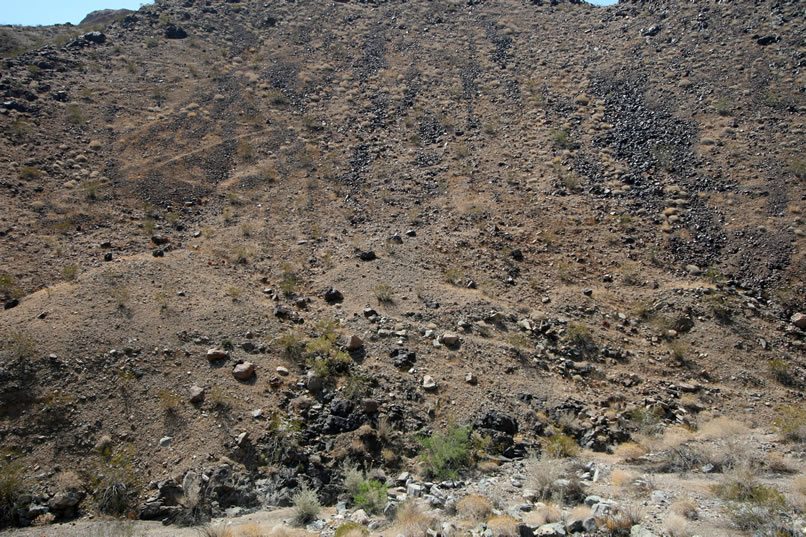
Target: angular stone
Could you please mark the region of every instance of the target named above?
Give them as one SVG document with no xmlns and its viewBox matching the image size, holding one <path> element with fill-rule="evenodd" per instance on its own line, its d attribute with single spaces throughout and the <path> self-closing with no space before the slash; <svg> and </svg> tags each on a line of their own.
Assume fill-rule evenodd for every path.
<svg viewBox="0 0 806 537">
<path fill-rule="evenodd" d="M 791 316 L 791 321 L 794 325 L 803 330 L 806 330 L 806 314 L 802 313 L 796 313 Z"/>
<path fill-rule="evenodd" d="M 204 388 L 194 385 L 189 389 L 190 395 L 189 399 L 191 403 L 199 403 L 203 401 L 205 393 Z"/>
<path fill-rule="evenodd" d="M 233 375 L 236 379 L 241 380 L 246 380 L 252 377 L 255 372 L 255 365 L 250 362 L 243 362 L 236 365 L 233 370 Z"/>
<path fill-rule="evenodd" d="M 216 348 L 208 349 L 206 356 L 208 361 L 212 361 L 229 358 L 229 353 L 225 350 Z"/>
<path fill-rule="evenodd" d="M 358 335 L 352 334 L 348 339 L 346 347 L 348 351 L 352 351 L 360 349 L 363 345 L 363 341 Z"/>
<path fill-rule="evenodd" d="M 459 335 L 454 333 L 446 332 L 448 333 L 443 334 L 441 338 L 440 338 L 442 343 L 448 346 L 456 345 L 459 341 Z"/>
<path fill-rule="evenodd" d="M 437 389 L 437 385 L 434 379 L 430 375 L 426 375 L 423 377 L 422 384 L 423 388 L 427 391 L 433 391 Z"/>
</svg>

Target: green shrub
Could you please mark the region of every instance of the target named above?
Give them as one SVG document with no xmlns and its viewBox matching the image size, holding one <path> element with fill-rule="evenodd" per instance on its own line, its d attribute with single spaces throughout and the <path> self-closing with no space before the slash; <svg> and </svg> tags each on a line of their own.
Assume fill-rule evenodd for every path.
<svg viewBox="0 0 806 537">
<path fill-rule="evenodd" d="M 579 451 L 579 447 L 573 437 L 561 432 L 556 432 L 551 436 L 544 440 L 543 447 L 544 450 L 547 455 L 554 458 L 562 458 L 575 456 Z"/>
<path fill-rule="evenodd" d="M 20 169 L 19 174 L 19 178 L 23 180 L 31 180 L 36 179 L 42 176 L 42 172 L 38 169 L 34 167 L 29 166 L 25 166 Z"/>
<path fill-rule="evenodd" d="M 33 338 L 26 331 L 12 331 L 10 334 L 10 339 L 8 348 L 15 359 L 22 359 L 31 357 L 36 349 Z"/>
<path fill-rule="evenodd" d="M 418 438 L 421 445 L 419 456 L 420 460 L 425 464 L 425 471 L 431 477 L 438 479 L 450 479 L 455 477 L 460 470 L 469 464 L 470 458 L 469 427 L 454 426 L 443 432 L 434 432 L 429 438 Z"/>
<path fill-rule="evenodd" d="M 296 331 L 289 331 L 276 339 L 274 343 L 276 347 L 280 349 L 285 358 L 296 361 L 302 357 L 305 349 L 305 339 L 303 335 Z"/>
<path fill-rule="evenodd" d="M 76 279 L 78 271 L 78 265 L 72 264 L 64 267 L 62 271 L 64 279 L 68 281 L 73 281 Z"/>
<path fill-rule="evenodd" d="M 793 405 L 789 406 L 784 406 L 780 408 L 772 423 L 774 430 L 786 440 L 796 442 L 806 441 L 806 408 L 800 406 Z"/>
<path fill-rule="evenodd" d="M 778 382 L 779 382 L 785 386 L 793 386 L 797 384 L 796 378 L 793 375 L 786 361 L 781 358 L 774 358 L 768 362 L 769 367 L 771 372 Z"/>
<path fill-rule="evenodd" d="M 313 368 L 317 375 L 323 378 L 327 378 L 331 376 L 346 373 L 349 369 L 352 359 L 349 354 L 336 348 L 333 344 L 332 340 L 325 336 L 321 336 L 311 341 L 306 346 L 307 360 L 307 365 Z"/>
<path fill-rule="evenodd" d="M 91 465 L 84 473 L 85 482 L 99 510 L 104 513 L 117 516 L 127 514 L 135 508 L 141 487 L 135 469 L 134 460 L 135 448 L 131 445 L 127 445 L 108 456 L 101 455 L 100 460 Z"/>
<path fill-rule="evenodd" d="M 455 286 L 460 286 L 464 278 L 464 274 L 459 268 L 455 267 L 448 267 L 443 274 L 444 281 L 448 283 Z"/>
<path fill-rule="evenodd" d="M 0 527 L 17 523 L 20 501 L 25 492 L 25 484 L 22 464 L 18 461 L 14 460 L 10 460 L 5 457 L 0 463 Z"/>
<path fill-rule="evenodd" d="M 393 294 L 392 289 L 390 285 L 384 283 L 380 283 L 375 286 L 373 290 L 375 296 L 379 303 L 393 303 Z"/>
<path fill-rule="evenodd" d="M 308 485 L 303 483 L 300 489 L 292 497 L 292 508 L 294 515 L 294 522 L 302 526 L 315 519 L 321 511 L 321 505 L 315 491 L 309 488 Z"/>
<path fill-rule="evenodd" d="M 282 106 L 288 105 L 290 102 L 288 98 L 282 91 L 278 90 L 273 90 L 269 92 L 268 97 L 270 103 L 275 105 Z"/>
<path fill-rule="evenodd" d="M 562 128 L 552 130 L 552 142 L 558 147 L 565 149 L 572 149 L 577 147 L 578 145 L 571 134 L 566 128 Z"/>
<path fill-rule="evenodd" d="M 353 504 L 369 513 L 374 514 L 382 512 L 387 503 L 387 493 L 388 487 L 382 482 L 374 480 L 364 481 L 360 486 L 357 494 L 353 496 Z"/>
<path fill-rule="evenodd" d="M 355 535 L 354 531 L 355 532 L 360 532 L 363 537 L 367 537 L 369 534 L 369 529 L 355 522 L 347 522 L 342 524 L 335 530 L 334 537 L 345 537 L 348 535 Z"/>
<path fill-rule="evenodd" d="M 582 347 L 586 347 L 592 344 L 593 340 L 589 328 L 583 323 L 573 322 L 568 325 L 566 332 L 566 338 L 568 342 L 576 346 Z"/>
</svg>

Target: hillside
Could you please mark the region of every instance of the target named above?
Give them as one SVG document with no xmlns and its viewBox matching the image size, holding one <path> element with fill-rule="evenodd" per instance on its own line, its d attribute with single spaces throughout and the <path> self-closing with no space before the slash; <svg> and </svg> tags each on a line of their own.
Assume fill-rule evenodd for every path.
<svg viewBox="0 0 806 537">
<path fill-rule="evenodd" d="M 797 497 L 796 484 L 769 466 L 770 453 L 803 473 L 806 306 L 804 113 L 806 109 L 804 10 L 801 2 L 623 2 L 608 8 L 573 2 L 444 0 L 362 2 L 166 0 L 133 12 L 100 12 L 83 27 L 2 28 L 0 274 L 0 436 L 5 457 L 0 490 L 3 524 L 20 525 L 107 513 L 187 523 L 288 504 L 305 481 L 327 506 L 340 500 L 345 460 L 382 473 L 394 489 L 400 471 L 430 477 L 417 457 L 423 436 L 470 426 L 473 464 L 458 473 L 471 490 L 486 496 L 479 468 L 505 480 L 525 473 L 523 457 L 567 441 L 609 472 L 626 461 L 662 476 L 693 470 L 699 479 L 729 479 L 730 461 L 700 473 L 710 461 L 693 456 L 680 466 L 681 445 L 733 446 L 727 439 L 702 433 L 705 422 L 733 419 L 727 438 L 745 437 L 754 469 Z M 706 517 L 690 524 L 703 535 L 732 535 L 754 527 L 725 529 Z M 802 497 L 785 509 L 788 527 L 804 506 Z M 664 430 L 686 435 L 677 442 L 660 441 Z M 631 457 L 618 456 L 624 444 L 641 449 Z M 645 527 L 672 535 L 650 516 Z"/>
</svg>

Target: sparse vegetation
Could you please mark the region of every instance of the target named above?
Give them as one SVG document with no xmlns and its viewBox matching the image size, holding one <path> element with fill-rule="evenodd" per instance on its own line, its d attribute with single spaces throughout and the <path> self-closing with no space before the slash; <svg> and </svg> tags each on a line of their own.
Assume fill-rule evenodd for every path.
<svg viewBox="0 0 806 537">
<path fill-rule="evenodd" d="M 319 500 L 314 490 L 310 488 L 307 484 L 303 483 L 298 491 L 292 496 L 292 507 L 294 514 L 294 520 L 298 525 L 303 525 L 315 519 L 319 514 L 322 508 Z"/>
<path fill-rule="evenodd" d="M 390 304 L 394 302 L 392 289 L 390 285 L 385 283 L 379 283 L 373 288 L 373 292 L 375 296 L 379 303 L 384 304 Z"/>
<path fill-rule="evenodd" d="M 140 485 L 135 468 L 134 460 L 135 448 L 131 445 L 125 445 L 108 455 L 100 454 L 98 460 L 94 461 L 83 474 L 84 484 L 101 512 L 116 516 L 124 515 L 133 510 L 140 491 Z"/>
<path fill-rule="evenodd" d="M 418 439 L 421 445 L 419 457 L 425 466 L 425 471 L 428 476 L 439 479 L 447 479 L 454 478 L 460 470 L 466 467 L 470 462 L 469 427 L 453 426 L 444 431 L 434 432 L 430 437 Z"/>
</svg>

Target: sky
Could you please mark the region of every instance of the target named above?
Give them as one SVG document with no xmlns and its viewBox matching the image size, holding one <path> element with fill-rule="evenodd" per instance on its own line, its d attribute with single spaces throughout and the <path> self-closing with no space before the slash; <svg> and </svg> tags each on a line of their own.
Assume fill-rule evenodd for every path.
<svg viewBox="0 0 806 537">
<path fill-rule="evenodd" d="M 144 4 L 153 3 L 148 0 L 2 0 L 0 8 L 0 24 L 34 25 L 48 25 L 66 23 L 78 24 L 88 13 L 101 9 L 119 9 L 124 8 L 136 10 Z M 602 5 L 616 4 L 616 0 L 590 0 L 593 4 Z"/>
<path fill-rule="evenodd" d="M 31 25 L 48 25 L 66 23 L 78 24 L 87 14 L 93 11 L 103 9 L 119 9 L 124 8 L 136 10 L 143 5 L 153 3 L 149 0 L 0 0 L 0 24 Z"/>
</svg>

